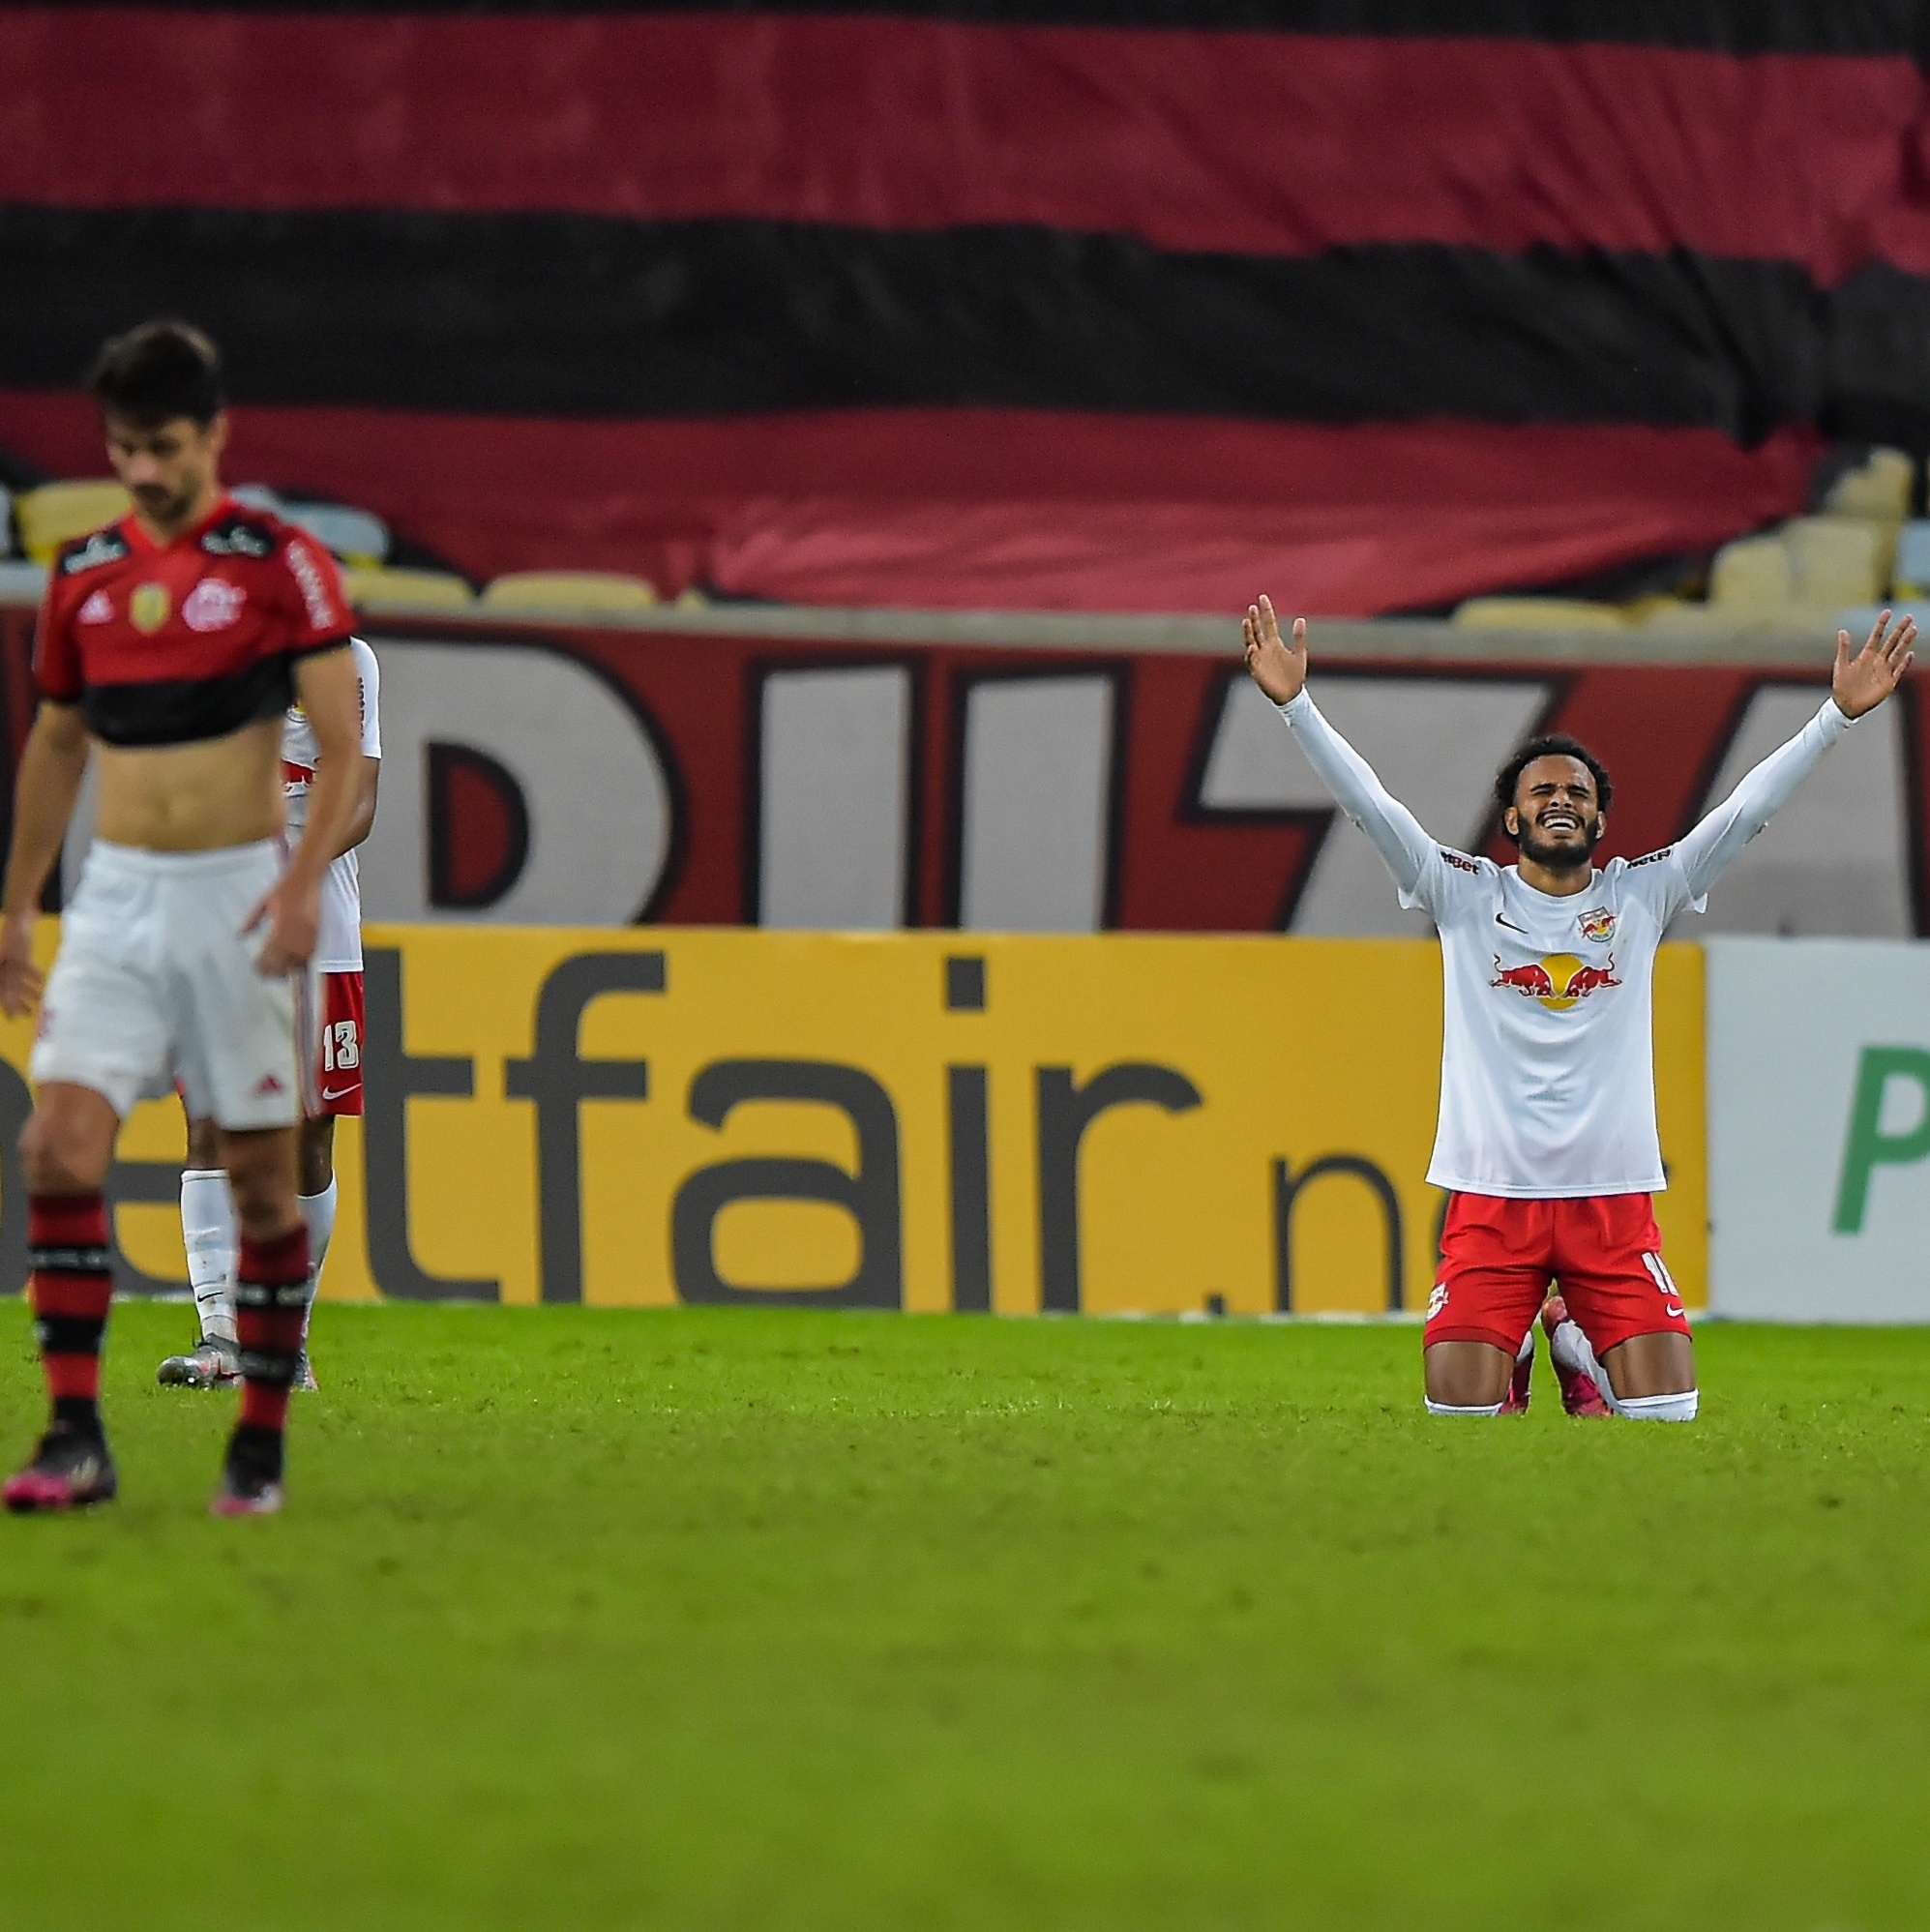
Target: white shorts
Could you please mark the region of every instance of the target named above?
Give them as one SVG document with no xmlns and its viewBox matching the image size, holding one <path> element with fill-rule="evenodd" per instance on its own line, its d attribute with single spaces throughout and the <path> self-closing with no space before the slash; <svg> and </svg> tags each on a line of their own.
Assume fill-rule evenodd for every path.
<svg viewBox="0 0 1930 1932">
<path fill-rule="evenodd" d="M 301 1118 L 293 982 L 260 975 L 254 963 L 265 933 L 243 936 L 240 928 L 282 873 L 277 841 L 193 852 L 157 852 L 95 841 L 88 853 L 77 889 L 65 914 L 29 1069 L 37 1083 L 67 1082 L 98 1091 L 125 1117 L 138 1098 L 171 1077 L 179 1079 L 190 1115 L 236 1131 L 290 1126 Z"/>
</svg>

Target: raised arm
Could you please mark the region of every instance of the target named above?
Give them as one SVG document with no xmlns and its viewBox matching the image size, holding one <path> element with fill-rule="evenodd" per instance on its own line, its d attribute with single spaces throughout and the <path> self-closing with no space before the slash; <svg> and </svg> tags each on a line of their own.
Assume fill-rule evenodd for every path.
<svg viewBox="0 0 1930 1932">
<path fill-rule="evenodd" d="M 1700 902 L 1723 871 L 1790 798 L 1829 749 L 1847 733 L 1853 721 L 1880 705 L 1894 690 L 1914 661 L 1915 619 L 1907 616 L 1891 631 L 1887 609 L 1881 616 L 1861 651 L 1852 657 L 1849 633 L 1839 631 L 1831 696 L 1797 734 L 1752 768 L 1720 805 L 1705 817 L 1678 846 L 1691 904 Z"/>
<path fill-rule="evenodd" d="M 1437 847 L 1410 810 L 1390 795 L 1371 767 L 1323 718 L 1304 689 L 1307 670 L 1306 621 L 1294 619 L 1290 641 L 1283 639 L 1271 602 L 1263 595 L 1242 620 L 1247 667 L 1257 685 L 1279 708 L 1316 772 L 1348 817 L 1366 834 L 1386 864 L 1404 900 L 1413 904 L 1424 873 Z"/>
</svg>

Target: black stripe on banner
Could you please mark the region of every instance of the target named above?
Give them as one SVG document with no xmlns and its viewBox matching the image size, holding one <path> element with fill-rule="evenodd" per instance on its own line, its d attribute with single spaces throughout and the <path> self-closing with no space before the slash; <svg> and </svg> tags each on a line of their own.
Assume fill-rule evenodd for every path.
<svg viewBox="0 0 1930 1932">
<path fill-rule="evenodd" d="M 70 385 L 104 335 L 149 313 L 180 313 L 202 322 L 225 344 L 237 396 L 256 402 L 358 404 L 524 415 L 696 417 L 793 408 L 970 404 L 1344 421 L 1441 415 L 1501 422 L 1576 421 L 1713 426 L 1752 442 L 1786 421 L 1917 443 L 1930 397 L 1930 282 L 1880 266 L 1825 294 L 1796 266 L 1672 256 L 1494 253 L 1444 247 L 1374 247 L 1291 259 L 1167 253 L 1128 239 L 1009 226 L 914 233 L 755 222 L 639 223 L 590 218 L 346 212 L 285 216 L 199 211 L 82 212 L 0 208 L 0 276 L 34 298 L 0 307 L 0 369 L 11 386 Z"/>
<path fill-rule="evenodd" d="M 204 12 L 279 12 L 406 15 L 498 14 L 620 15 L 681 14 L 862 14 L 981 23 L 1302 32 L 1322 34 L 1520 38 L 1564 44 L 1601 42 L 1757 53 L 1914 54 L 1930 43 L 1917 0 L 846 0 L 834 7 L 802 0 L 740 0 L 699 8 L 662 0 L 423 0 L 404 6 L 389 0 L 272 0 L 243 9 L 207 0 L 106 0 L 107 5 Z M 51 0 L 52 6 L 92 6 L 96 0 Z"/>
</svg>

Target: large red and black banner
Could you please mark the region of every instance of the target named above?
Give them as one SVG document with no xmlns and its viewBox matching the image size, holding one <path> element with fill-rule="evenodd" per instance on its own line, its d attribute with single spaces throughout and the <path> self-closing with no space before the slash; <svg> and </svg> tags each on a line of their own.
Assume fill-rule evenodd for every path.
<svg viewBox="0 0 1930 1932">
<path fill-rule="evenodd" d="M 361 858 L 370 919 L 609 926 L 644 922 L 839 930 L 1291 932 L 1339 936 L 1430 931 L 1422 916 L 1403 913 L 1373 847 L 1343 820 L 1273 709 L 1243 675 L 1230 621 L 1227 656 L 1121 650 L 1075 650 L 490 625 L 375 624 L 369 633 L 382 664 L 383 781 L 376 827 Z M 1361 664 L 1318 659 L 1313 688 L 1322 708 L 1443 843 L 1513 857 L 1495 821 L 1494 770 L 1533 730 L 1573 731 L 1607 760 L 1617 788 L 1604 854 L 1635 855 L 1674 840 L 1813 713 L 1827 688 L 1826 643 L 1812 674 L 1737 667 Z M 1860 726 L 1727 875 L 1693 932 L 1930 934 L 1930 709 L 1911 687 Z M 28 612 L 0 612 L 7 746 L 16 748 L 31 713 Z"/>
<path fill-rule="evenodd" d="M 1918 10 L 1901 0 L 991 0 L 841 9 L 490 6 L 7 7 L 0 24 L 0 448 L 52 472 L 98 470 L 97 431 L 71 385 L 103 335 L 149 312 L 185 312 L 223 341 L 241 403 L 235 473 L 365 503 L 477 579 L 515 567 L 592 564 L 785 601 L 1201 609 L 1242 603 L 1261 577 L 1335 614 L 1440 606 L 1477 589 L 1571 580 L 1713 544 L 1799 508 L 1825 438 L 1930 444 L 1930 156 Z"/>
</svg>

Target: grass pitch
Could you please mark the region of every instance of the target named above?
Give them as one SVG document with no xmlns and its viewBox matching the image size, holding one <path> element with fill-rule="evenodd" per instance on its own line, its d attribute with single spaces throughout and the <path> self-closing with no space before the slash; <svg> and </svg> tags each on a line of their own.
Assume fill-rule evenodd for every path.
<svg viewBox="0 0 1930 1932">
<path fill-rule="evenodd" d="M 152 1387 L 153 1362 L 187 1336 L 185 1309 L 117 1310 L 108 1388 L 125 1501 L 84 1520 L 1 1521 L 0 1922 L 11 1928 L 1906 1928 L 1930 1922 L 1929 1333 L 1704 1329 L 1705 1420 L 1691 1429 L 1566 1422 L 1544 1380 L 1526 1420 L 1459 1426 L 1423 1417 L 1412 1329 L 1031 1323 L 768 1313 L 326 1308 L 317 1326 L 322 1395 L 298 1400 L 288 1515 L 239 1525 L 203 1516 L 230 1401 Z M 0 1410 L 10 1460 L 39 1423 L 25 1311 L 0 1304 Z"/>
</svg>

